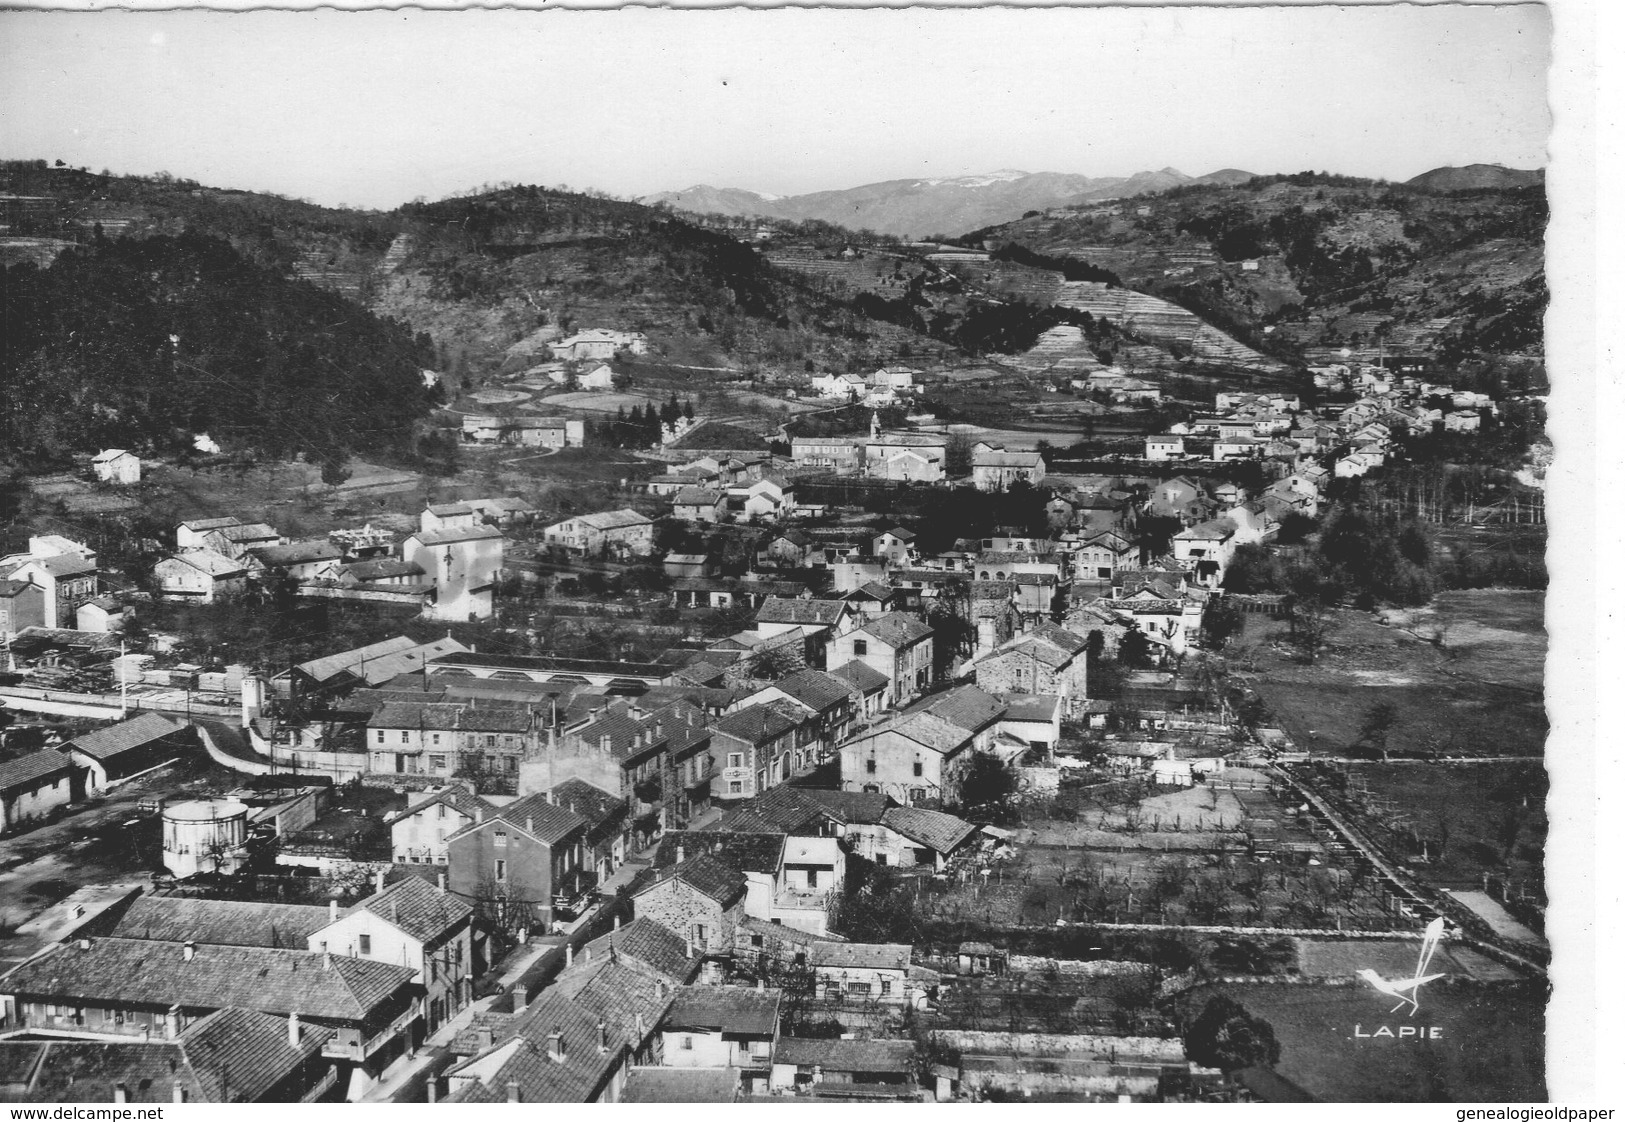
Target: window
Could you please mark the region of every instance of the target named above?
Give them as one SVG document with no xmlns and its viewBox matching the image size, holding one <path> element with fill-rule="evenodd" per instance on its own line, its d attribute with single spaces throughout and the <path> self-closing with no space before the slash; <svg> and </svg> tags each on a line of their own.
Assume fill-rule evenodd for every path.
<svg viewBox="0 0 1625 1122">
<path fill-rule="evenodd" d="M 909 799 L 911 803 L 916 803 L 924 801 L 926 797 L 926 790 L 922 787 L 917 787 L 909 789 Z"/>
<path fill-rule="evenodd" d="M 437 746 L 441 744 L 441 733 L 434 733 L 432 736 L 432 744 Z"/>
<path fill-rule="evenodd" d="M 742 781 L 735 780 L 729 783 L 729 792 L 736 795 L 743 793 L 743 786 Z"/>
<path fill-rule="evenodd" d="M 868 645 L 866 640 L 858 639 L 853 640 L 853 652 L 855 656 L 865 656 L 868 652 Z"/>
<path fill-rule="evenodd" d="M 494 863 L 494 878 L 497 882 L 501 883 L 506 881 L 506 861 L 498 858 Z"/>
<path fill-rule="evenodd" d="M 376 734 L 376 742 L 381 744 L 385 742 L 386 733 L 382 730 L 378 730 Z"/>
<path fill-rule="evenodd" d="M 892 989 L 892 983 L 887 980 L 883 980 L 879 983 L 880 987 L 880 993 L 882 996 L 889 995 Z"/>
<path fill-rule="evenodd" d="M 707 948 L 707 927 L 703 924 L 693 924 L 693 940 L 696 946 L 703 950 Z"/>
<path fill-rule="evenodd" d="M 808 869 L 806 873 L 806 886 L 810 889 L 816 889 L 818 882 L 818 871 L 815 869 Z"/>
<path fill-rule="evenodd" d="M 917 759 L 913 764 L 913 773 L 915 777 L 923 777 L 923 762 Z"/>
<path fill-rule="evenodd" d="M 693 1051 L 693 1037 L 686 1035 L 680 1038 L 680 1049 L 686 1051 Z"/>
<path fill-rule="evenodd" d="M 877 771 L 877 763 L 875 759 L 871 758 L 866 761 L 866 774 L 875 774 Z"/>
<path fill-rule="evenodd" d="M 752 948 L 760 948 L 764 946 L 764 941 L 763 936 L 756 934 L 750 937 Z"/>
<path fill-rule="evenodd" d="M 439 803 L 437 806 L 437 813 L 436 817 L 443 820 L 447 814 L 447 808 L 445 803 Z"/>
<path fill-rule="evenodd" d="M 444 754 L 430 755 L 430 765 L 432 769 L 439 771 L 445 770 L 447 763 L 447 758 Z M 444 804 L 441 804 L 441 808 L 444 809 Z"/>
<path fill-rule="evenodd" d="M 404 730 L 400 732 L 400 739 L 401 743 L 405 743 L 409 742 L 409 733 Z"/>
<path fill-rule="evenodd" d="M 868 996 L 871 991 L 871 987 L 870 983 L 864 982 L 848 982 L 847 989 L 851 995 L 864 997 Z"/>
<path fill-rule="evenodd" d="M 494 845 L 497 847 L 506 847 L 508 843 L 508 834 L 505 830 L 499 829 L 494 832 Z"/>
<path fill-rule="evenodd" d="M 358 936 L 358 942 L 359 954 L 366 957 L 372 953 L 372 940 L 370 934 L 362 934 Z"/>
</svg>

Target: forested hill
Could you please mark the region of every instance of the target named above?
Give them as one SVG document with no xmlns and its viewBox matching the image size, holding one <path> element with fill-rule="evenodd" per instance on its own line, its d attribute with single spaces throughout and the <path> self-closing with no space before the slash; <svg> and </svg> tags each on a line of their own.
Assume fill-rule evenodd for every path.
<svg viewBox="0 0 1625 1122">
<path fill-rule="evenodd" d="M 190 447 L 194 433 L 207 433 L 229 450 L 249 449 L 277 457 L 305 453 L 314 461 L 341 463 L 345 453 L 403 449 L 430 405 L 419 371 L 432 360 L 428 341 L 342 297 L 251 262 L 225 240 L 196 232 L 135 238 L 97 238 L 61 253 L 48 268 L 23 263 L 0 270 L 0 319 L 6 326 L 0 349 L 0 447 L 43 464 L 107 446 L 177 453 Z"/>
<path fill-rule="evenodd" d="M 1540 353 L 1546 300 L 1543 243 L 1548 212 L 1541 184 L 1454 191 L 1313 173 L 1255 178 L 1240 184 L 1186 186 L 1125 202 L 1102 202 L 1048 212 L 967 235 L 964 243 L 1021 249 L 1112 271 L 1128 286 L 1179 304 L 1238 337 L 1277 349 L 1374 343 L 1433 349 L 1447 361 L 1474 353 Z"/>
</svg>

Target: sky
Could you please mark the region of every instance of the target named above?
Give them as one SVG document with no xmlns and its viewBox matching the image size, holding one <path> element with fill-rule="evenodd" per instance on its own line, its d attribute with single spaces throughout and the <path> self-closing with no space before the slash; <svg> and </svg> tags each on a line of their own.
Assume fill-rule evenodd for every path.
<svg viewBox="0 0 1625 1122">
<path fill-rule="evenodd" d="M 702 183 L 781 195 L 842 188 L 890 179 L 966 175 L 1002 169 L 1117 175 L 1171 166 L 1194 176 L 1229 166 L 1263 174 L 1313 169 L 1402 180 L 1438 166 L 1480 162 L 1527 168 L 1546 164 L 1548 15 L 1540 5 L 1217 8 L 359 12 L 0 12 L 0 158 L 46 158 L 125 174 L 164 171 L 215 186 L 265 190 L 324 203 L 384 208 L 502 181 L 593 188 L 628 198 Z"/>
</svg>

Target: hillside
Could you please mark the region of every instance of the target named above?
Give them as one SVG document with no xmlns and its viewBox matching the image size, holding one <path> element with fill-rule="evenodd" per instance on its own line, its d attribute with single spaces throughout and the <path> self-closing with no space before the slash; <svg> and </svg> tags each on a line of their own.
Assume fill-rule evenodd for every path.
<svg viewBox="0 0 1625 1122">
<path fill-rule="evenodd" d="M 1500 165 L 1475 164 L 1462 167 L 1444 167 L 1433 169 L 1406 181 L 1407 186 L 1442 192 L 1473 190 L 1505 190 L 1541 185 L 1544 181 L 1544 170 L 1526 170 L 1510 169 Z"/>
<path fill-rule="evenodd" d="M 799 222 L 813 220 L 905 238 L 958 235 L 972 229 L 1017 219 L 1026 213 L 1091 200 L 1133 196 L 1190 183 L 1230 183 L 1251 178 L 1249 173 L 1228 169 L 1195 179 L 1169 167 L 1125 177 L 1091 177 L 1082 175 L 1005 170 L 965 177 L 900 179 L 844 189 L 789 196 L 765 196 L 738 189 L 703 186 L 658 194 L 642 200 L 690 213 L 765 217 Z"/>
<path fill-rule="evenodd" d="M 1547 211 L 1540 186 L 1473 190 L 1462 194 L 1340 177 L 1305 174 L 1255 178 L 1233 187 L 1192 184 L 1125 203 L 1091 203 L 979 230 L 960 240 L 967 244 L 1040 255 L 1110 271 L 1128 287 L 1186 309 L 1248 347 L 1285 357 L 1316 347 L 1383 343 L 1420 350 L 1442 347 L 1448 360 L 1474 351 L 1540 354 L 1545 290 L 1542 247 Z"/>
</svg>

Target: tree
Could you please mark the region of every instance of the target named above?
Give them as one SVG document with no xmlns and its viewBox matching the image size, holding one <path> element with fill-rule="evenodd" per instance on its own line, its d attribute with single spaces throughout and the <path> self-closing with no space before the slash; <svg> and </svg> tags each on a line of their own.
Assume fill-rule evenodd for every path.
<svg viewBox="0 0 1625 1122">
<path fill-rule="evenodd" d="M 1016 790 L 1015 776 L 997 757 L 988 753 L 975 752 L 961 781 L 958 802 L 960 809 L 969 812 L 989 813 L 1003 808 L 1004 803 Z"/>
<path fill-rule="evenodd" d="M 1119 643 L 1117 659 L 1126 668 L 1142 669 L 1149 668 L 1153 663 L 1153 646 L 1150 641 L 1137 626 L 1131 626 L 1124 633 Z"/>
<path fill-rule="evenodd" d="M 947 475 L 952 478 L 962 478 L 970 475 L 972 471 L 974 441 L 969 435 L 962 433 L 951 433 L 946 439 L 944 468 Z"/>
<path fill-rule="evenodd" d="M 1234 634 L 1240 631 L 1244 622 L 1240 610 L 1228 598 L 1214 596 L 1209 598 L 1203 613 L 1202 627 L 1209 646 L 1215 649 L 1222 648 Z"/>
<path fill-rule="evenodd" d="M 1389 734 L 1398 721 L 1398 710 L 1394 704 L 1386 701 L 1376 703 L 1367 709 L 1362 724 L 1355 741 L 1355 746 L 1367 748 L 1385 762 L 1388 758 Z"/>
<path fill-rule="evenodd" d="M 1218 1068 L 1228 1073 L 1251 1066 L 1272 1066 L 1279 1060 L 1280 1047 L 1270 1023 L 1248 1013 L 1244 1007 L 1229 997 L 1220 996 L 1210 999 L 1186 1031 L 1185 1040 L 1187 1053 L 1192 1060 L 1205 1066 Z"/>
</svg>

